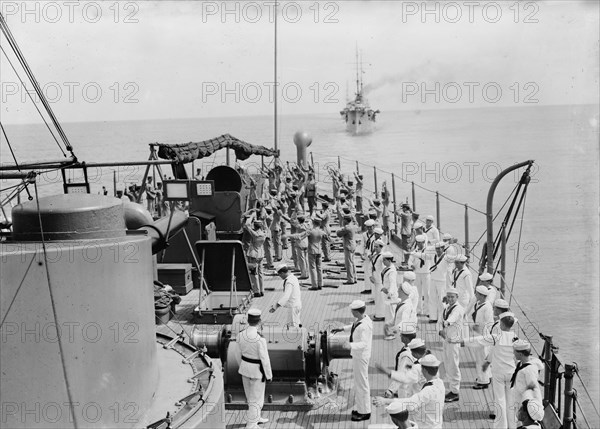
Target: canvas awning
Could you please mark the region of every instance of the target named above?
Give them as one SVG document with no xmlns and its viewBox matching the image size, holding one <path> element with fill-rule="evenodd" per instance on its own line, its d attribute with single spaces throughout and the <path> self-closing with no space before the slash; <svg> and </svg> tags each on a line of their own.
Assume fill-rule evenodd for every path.
<svg viewBox="0 0 600 429">
<path fill-rule="evenodd" d="M 171 145 L 165 144 L 155 144 L 158 148 L 158 156 L 163 159 L 173 160 L 182 163 L 188 163 L 194 160 L 210 156 L 215 152 L 224 148 L 229 148 L 234 150 L 238 160 L 247 160 L 251 155 L 272 156 L 277 155 L 278 151 L 263 146 L 253 145 L 238 139 L 228 134 L 225 134 L 215 138 L 199 142 L 192 142 L 181 144 L 175 144 Z"/>
</svg>

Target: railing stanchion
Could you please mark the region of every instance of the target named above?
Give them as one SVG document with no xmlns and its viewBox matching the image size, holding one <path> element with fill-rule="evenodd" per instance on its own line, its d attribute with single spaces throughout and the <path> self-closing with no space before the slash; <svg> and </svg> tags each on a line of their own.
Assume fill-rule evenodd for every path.
<svg viewBox="0 0 600 429">
<path fill-rule="evenodd" d="M 468 206 L 469 205 L 465 204 L 464 225 L 464 229 L 465 241 L 464 245 L 465 249 L 465 255 L 467 258 L 470 256 L 469 235 L 469 221 L 468 210 Z"/>
<path fill-rule="evenodd" d="M 412 190 L 412 210 L 416 212 L 416 198 L 415 187 L 415 183 L 413 182 L 411 182 Z"/>
<path fill-rule="evenodd" d="M 392 172 L 391 178 L 392 176 L 392 182 L 393 200 L 394 220 L 394 232 L 397 236 L 398 232 L 398 225 L 397 204 L 396 190 L 395 181 L 395 176 Z"/>
<path fill-rule="evenodd" d="M 436 218 L 437 226 L 438 230 L 439 230 L 441 226 L 440 211 L 440 205 L 439 192 L 436 191 Z"/>
<path fill-rule="evenodd" d="M 359 162 L 357 160 L 356 163 L 356 171 L 357 175 L 360 174 L 359 166 Z"/>
<path fill-rule="evenodd" d="M 375 199 L 379 199 L 378 185 L 377 178 L 377 170 L 375 166 L 373 167 L 374 175 L 374 185 Z"/>
<path fill-rule="evenodd" d="M 553 368 L 552 349 L 552 335 L 547 335 L 543 337 L 545 343 L 544 346 L 544 354 L 543 359 L 545 364 L 544 383 L 544 399 L 554 406 L 554 397 L 551 397 L 551 390 L 552 392 L 551 384 L 555 382 L 552 379 Z"/>
<path fill-rule="evenodd" d="M 576 393 L 573 388 L 573 381 L 574 375 L 577 370 L 576 366 L 572 364 L 565 364 L 565 378 L 564 401 L 563 424 L 562 429 L 573 429 L 574 406 L 575 408 Z"/>
</svg>

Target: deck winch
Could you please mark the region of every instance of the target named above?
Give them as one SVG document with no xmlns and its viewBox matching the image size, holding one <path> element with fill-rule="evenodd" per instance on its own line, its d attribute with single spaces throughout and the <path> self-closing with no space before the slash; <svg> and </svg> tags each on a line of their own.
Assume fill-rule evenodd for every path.
<svg viewBox="0 0 600 429">
<path fill-rule="evenodd" d="M 348 340 L 349 333 L 330 334 L 326 331 L 319 331 L 293 327 L 264 324 L 262 328 L 262 334 L 266 340 L 273 374 L 273 382 L 266 384 L 266 400 L 264 405 L 266 409 L 289 409 L 306 410 L 318 407 L 326 403 L 330 397 L 337 394 L 338 380 L 337 374 L 330 371 L 329 366 L 333 359 L 351 359 L 350 351 L 343 347 Z M 239 333 L 247 327 L 247 315 L 237 314 L 230 325 L 196 325 L 192 333 L 191 344 L 199 348 L 206 348 L 208 355 L 213 358 L 222 358 L 225 377 L 225 405 L 227 409 L 242 409 L 247 407 L 241 377 L 238 372 L 241 361 L 241 354 L 236 341 Z"/>
</svg>

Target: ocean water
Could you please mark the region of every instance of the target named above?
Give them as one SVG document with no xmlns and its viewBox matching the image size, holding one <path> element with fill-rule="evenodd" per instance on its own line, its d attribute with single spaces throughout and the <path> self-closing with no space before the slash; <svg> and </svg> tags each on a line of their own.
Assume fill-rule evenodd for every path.
<svg viewBox="0 0 600 429">
<path fill-rule="evenodd" d="M 540 352 L 542 344 L 536 332 L 553 335 L 563 362 L 578 362 L 581 377 L 598 405 L 600 379 L 598 371 L 599 343 L 599 150 L 598 105 L 580 105 L 383 112 L 379 117 L 375 133 L 353 137 L 344 131 L 344 125 L 337 112 L 327 115 L 280 116 L 278 142 L 283 159 L 294 161 L 297 157 L 292 135 L 299 129 L 310 133 L 314 141 L 308 150 L 321 174 L 321 191 L 327 191 L 325 168 L 340 161 L 343 173 L 351 173 L 358 168 L 365 178 L 365 194 L 373 193 L 376 173 L 379 189 L 384 180 L 391 191 L 393 172 L 398 201 L 411 200 L 410 181 L 416 184 L 416 212 L 436 215 L 435 191 L 441 193 L 440 228 L 456 236 L 463 243 L 465 239 L 465 204 L 469 204 L 469 243 L 472 247 L 485 229 L 485 208 L 488 187 L 501 169 L 529 159 L 536 160 L 523 214 L 519 217 L 507 244 L 509 255 L 507 279 L 516 301 L 527 316 L 520 318 L 536 348 Z M 206 139 L 227 133 L 254 144 L 272 147 L 274 139 L 273 119 L 269 116 L 209 119 L 174 119 L 139 121 L 67 123 L 63 125 L 79 159 L 89 162 L 105 161 L 146 160 L 149 154 L 148 142 L 181 143 Z M 43 125 L 8 125 L 6 130 L 19 161 L 56 159 L 62 156 Z M 126 182 L 142 179 L 144 167 L 121 167 L 89 170 L 93 192 L 98 192 L 103 185 L 112 191 L 114 169 L 120 190 Z M 519 173 L 507 175 L 496 191 L 495 210 L 499 210 L 520 177 Z M 40 192 L 47 194 L 61 192 L 61 181 L 57 173 L 49 173 L 40 179 Z M 205 172 L 226 160 L 223 152 L 194 164 Z M 2 163 L 10 163 L 10 156 L 2 139 Z M 250 169 L 260 164 L 261 159 L 251 159 L 244 162 Z M 586 416 L 595 423 L 594 411 L 586 407 Z M 480 241 L 474 250 L 475 260 L 482 253 Z M 4 180 L 2 189 L 11 184 Z M 579 388 L 582 401 L 585 393 Z"/>
</svg>

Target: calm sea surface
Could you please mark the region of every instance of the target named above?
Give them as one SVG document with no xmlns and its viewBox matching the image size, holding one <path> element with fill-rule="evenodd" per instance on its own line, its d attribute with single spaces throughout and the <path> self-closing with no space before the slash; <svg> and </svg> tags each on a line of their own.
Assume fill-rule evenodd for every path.
<svg viewBox="0 0 600 429">
<path fill-rule="evenodd" d="M 510 260 L 507 277 L 511 288 L 516 261 L 517 269 L 513 295 L 534 326 L 527 330 L 538 351 L 542 348 L 534 329 L 555 337 L 563 361 L 576 361 L 597 405 L 600 381 L 598 372 L 599 342 L 599 246 L 598 238 L 599 170 L 598 106 L 551 106 L 446 110 L 425 110 L 417 112 L 382 112 L 375 133 L 363 136 L 348 136 L 338 114 L 310 116 L 280 116 L 278 137 L 283 159 L 294 160 L 296 151 L 291 139 L 297 130 L 306 130 L 314 138 L 309 150 L 320 167 L 341 161 L 343 172 L 351 173 L 357 166 L 366 179 L 366 189 L 374 189 L 373 165 L 377 167 L 378 186 L 385 180 L 391 189 L 391 172 L 395 173 L 397 200 L 411 199 L 410 181 L 484 212 L 489 185 L 500 169 L 532 158 L 536 163 L 524 210 L 521 244 L 517 244 L 521 221 L 519 217 L 508 243 Z M 254 144 L 273 146 L 273 123 L 270 117 L 231 118 L 77 123 L 65 123 L 64 127 L 79 159 L 91 161 L 147 160 L 150 142 L 179 143 L 202 140 L 227 133 Z M 6 128 L 20 161 L 58 158 L 61 154 L 43 125 L 13 125 Z M 464 207 L 441 198 L 441 228 L 464 241 Z M 435 213 L 435 194 L 417 187 L 416 210 L 423 215 Z M 469 241 L 472 246 L 484 230 L 484 215 L 469 209 Z M 89 171 L 94 193 L 104 185 L 112 191 L 113 173 L 111 169 Z M 495 194 L 497 211 L 516 185 L 519 175 L 511 174 L 505 178 Z M 119 189 L 127 181 L 142 178 L 142 166 L 118 169 Z M 61 192 L 59 177 L 49 173 L 40 185 L 43 193 Z M 224 153 L 195 164 L 206 173 L 212 165 L 224 163 Z M 3 141 L 1 162 L 8 163 L 10 159 Z M 259 165 L 260 159 L 251 159 L 245 163 Z M 593 419 L 593 410 L 589 410 L 586 417 Z M 480 257 L 480 243 L 474 251 Z M 530 323 L 523 317 L 521 323 Z"/>
</svg>

